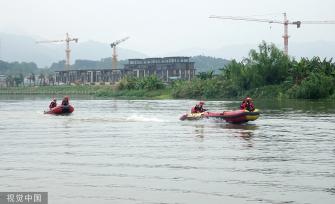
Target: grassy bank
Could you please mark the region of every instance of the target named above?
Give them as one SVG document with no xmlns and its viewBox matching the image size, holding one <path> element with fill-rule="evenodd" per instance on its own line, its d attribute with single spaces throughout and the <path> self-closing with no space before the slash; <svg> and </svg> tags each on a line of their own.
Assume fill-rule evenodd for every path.
<svg viewBox="0 0 335 204">
<path fill-rule="evenodd" d="M 0 88 L 0 94 L 4 94 L 8 95 L 13 94 L 23 94 L 32 95 L 36 94 L 47 95 L 90 95 L 103 98 L 112 98 L 133 99 L 168 99 L 172 98 L 171 89 L 167 88 L 155 90 L 147 90 L 143 89 L 137 90 L 120 90 L 116 89 L 116 87 L 108 85 L 104 85 L 94 86 L 87 85 L 83 86 L 79 85 L 73 86 L 39 86 L 17 87 L 4 87 Z"/>
<path fill-rule="evenodd" d="M 98 90 L 105 89 L 107 88 L 104 86 L 22 86 L 20 87 L 4 87 L 0 88 L 0 94 L 48 94 L 52 95 L 63 94 L 67 95 L 74 94 L 79 94 L 90 95 L 95 94 Z M 113 89 L 109 86 L 111 90 Z"/>
<path fill-rule="evenodd" d="M 164 89 L 154 90 L 143 90 L 145 89 L 137 90 L 115 90 L 101 89 L 97 91 L 94 95 L 98 97 L 107 98 L 111 98 L 130 99 L 170 99 L 172 98 L 171 91 L 168 87 Z"/>
<path fill-rule="evenodd" d="M 257 99 L 287 99 L 291 98 L 287 90 L 287 86 L 283 85 L 270 85 L 248 90 L 240 90 L 237 95 L 231 96 L 227 96 L 228 89 L 224 90 L 219 88 L 213 89 L 209 89 L 201 85 L 201 88 L 197 89 L 193 87 L 198 82 L 192 81 L 187 83 L 190 85 L 182 85 L 183 89 L 175 87 L 178 85 L 166 87 L 162 89 L 151 90 L 141 89 L 136 90 L 130 89 L 119 90 L 114 87 L 109 85 L 89 86 L 82 86 L 78 85 L 74 86 L 46 86 L 24 87 L 4 87 L 0 88 L 0 94 L 7 95 L 48 95 L 53 96 L 60 95 L 87 95 L 102 98 L 136 99 L 186 99 L 209 100 L 218 100 L 235 99 L 239 100 L 247 95 Z M 335 98 L 335 93 L 326 98 L 333 100 Z M 209 82 L 201 82 L 205 84 Z"/>
</svg>

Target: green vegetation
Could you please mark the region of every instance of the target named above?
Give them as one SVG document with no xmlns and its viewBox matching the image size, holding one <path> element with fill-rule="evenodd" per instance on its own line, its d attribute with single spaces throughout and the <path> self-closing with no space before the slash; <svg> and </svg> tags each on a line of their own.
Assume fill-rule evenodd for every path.
<svg viewBox="0 0 335 204">
<path fill-rule="evenodd" d="M 23 86 L 25 82 L 24 78 L 26 77 L 29 81 L 28 82 L 29 84 L 40 85 L 46 85 L 47 83 L 54 84 L 53 72 L 48 69 L 39 69 L 36 64 L 32 62 L 28 63 L 24 62 L 18 63 L 20 62 L 10 62 L 12 63 L 5 62 L 0 60 L 0 75 L 5 75 L 6 77 L 5 81 L 7 86 L 14 87 Z"/>
<path fill-rule="evenodd" d="M 26 87 L 20 86 L 22 87 L 6 87 L 0 88 L 0 94 L 32 94 L 55 95 L 90 95 L 98 97 L 106 98 L 110 98 L 112 97 L 116 98 L 133 99 L 167 99 L 171 98 L 171 90 L 168 88 L 152 90 L 143 89 L 131 90 L 125 89 L 120 91 L 117 86 L 105 85 L 98 85 L 94 86 L 88 85 L 65 85 L 67 86 L 61 85 L 63 86 L 30 86 Z"/>
<path fill-rule="evenodd" d="M 121 90 L 156 90 L 165 88 L 165 86 L 163 82 L 155 76 L 149 76 L 147 77 L 142 78 L 130 77 L 126 77 L 121 80 L 118 85 L 118 89 Z"/>
<path fill-rule="evenodd" d="M 172 98 L 170 94 L 171 90 L 169 89 L 165 89 L 153 90 L 149 91 L 144 89 L 136 90 L 115 90 L 111 91 L 104 89 L 98 90 L 99 91 L 94 94 L 94 96 L 106 98 L 112 98 L 131 99 L 168 99 Z"/>
<path fill-rule="evenodd" d="M 194 79 L 191 81 L 179 81 L 175 82 L 172 86 L 172 96 L 175 98 L 198 98 L 213 99 L 217 99 L 223 97 L 222 93 L 223 81 L 218 79 L 216 76 L 215 78 L 211 79 L 205 79 L 203 80 L 198 78 Z"/>
<path fill-rule="evenodd" d="M 149 76 L 143 78 L 127 77 L 123 78 L 115 87 L 113 91 L 106 89 L 102 89 L 97 92 L 95 96 L 104 97 L 108 97 L 129 98 L 145 98 L 164 99 L 171 98 L 170 91 L 169 87 L 168 89 L 163 82 L 155 76 Z"/>
<path fill-rule="evenodd" d="M 213 76 L 209 73 L 200 73 L 197 78 L 191 81 L 182 81 L 178 82 L 173 85 L 173 91 L 172 95 L 177 98 L 202 98 L 206 99 L 223 98 L 230 98 L 243 97 L 247 95 L 255 97 L 299 98 L 305 99 L 334 98 L 335 80 L 335 64 L 330 60 L 322 60 L 317 57 L 310 59 L 303 58 L 298 61 L 289 57 L 272 44 L 270 46 L 264 42 L 259 45 L 259 50 L 250 50 L 249 57 L 239 62 L 234 60 L 224 67 L 219 75 Z"/>
<path fill-rule="evenodd" d="M 83 86 L 79 85 L 74 85 L 76 86 L 30 86 L 10 87 L 4 87 L 0 88 L 0 94 L 50 94 L 54 95 L 61 94 L 79 94 L 92 95 L 98 92 L 99 90 L 108 88 L 112 90 L 111 86 L 91 86 L 87 85 Z"/>
</svg>

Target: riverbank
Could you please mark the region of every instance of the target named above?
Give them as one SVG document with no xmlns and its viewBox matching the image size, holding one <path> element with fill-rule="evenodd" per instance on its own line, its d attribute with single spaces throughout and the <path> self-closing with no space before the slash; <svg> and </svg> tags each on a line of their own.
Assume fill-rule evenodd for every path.
<svg viewBox="0 0 335 204">
<path fill-rule="evenodd" d="M 204 95 L 206 94 L 193 95 L 188 93 L 184 95 L 180 95 L 176 94 L 176 87 L 172 86 L 161 89 L 151 90 L 142 89 L 136 90 L 118 90 L 115 86 L 107 85 L 100 85 L 96 86 L 88 85 L 73 85 L 69 86 L 38 86 L 16 87 L 4 87 L 0 88 L 0 95 L 50 95 L 51 97 L 55 96 L 70 95 L 75 95 L 90 96 L 100 98 L 134 99 L 185 99 L 208 100 L 240 100 L 246 96 L 250 96 L 255 99 L 276 99 L 281 100 L 286 99 L 290 99 L 289 93 L 287 91 L 285 86 L 277 85 L 271 85 L 240 92 L 237 96 L 232 97 L 226 96 L 224 90 L 219 90 L 216 95 Z M 334 94 L 324 99 L 329 100 L 335 100 L 335 94 Z"/>
<path fill-rule="evenodd" d="M 261 99 L 274 99 L 283 100 L 287 99 L 304 100 L 334 100 L 335 98 L 335 92 L 325 97 L 320 97 L 316 98 L 308 97 L 302 98 L 304 97 L 297 97 L 294 93 L 295 89 L 297 89 L 297 87 L 292 87 L 291 85 L 283 83 L 284 84 L 274 85 L 269 85 L 261 87 L 251 89 L 247 90 L 242 90 L 240 91 L 238 96 L 241 97 L 246 96 L 250 96 L 254 98 Z M 324 91 L 320 87 L 315 91 L 321 92 Z"/>
<path fill-rule="evenodd" d="M 65 94 L 77 94 L 90 95 L 94 94 L 99 90 L 103 88 L 108 88 L 105 86 L 84 86 L 76 85 L 74 86 L 30 86 L 10 87 L 4 87 L 0 88 L 0 94 L 48 94 L 52 95 Z M 113 87 L 109 86 L 112 91 Z"/>
<path fill-rule="evenodd" d="M 59 95 L 89 95 L 101 98 L 109 98 L 132 99 L 173 99 L 172 94 L 171 88 L 167 88 L 155 90 L 147 90 L 143 89 L 137 90 L 118 90 L 115 86 L 107 85 L 71 85 L 67 86 L 34 86 L 12 87 L 4 87 L 0 88 L 0 94 L 7 95 L 52 95 L 50 96 Z"/>
</svg>

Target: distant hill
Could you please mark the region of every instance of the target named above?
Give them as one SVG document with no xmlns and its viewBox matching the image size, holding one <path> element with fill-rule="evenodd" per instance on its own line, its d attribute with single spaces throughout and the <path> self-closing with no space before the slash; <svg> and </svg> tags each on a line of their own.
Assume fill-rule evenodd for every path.
<svg viewBox="0 0 335 204">
<path fill-rule="evenodd" d="M 219 73 L 219 69 L 223 69 L 222 68 L 231 61 L 225 59 L 212 57 L 199 55 L 200 56 L 195 56 L 191 58 L 191 61 L 195 62 L 195 66 L 196 70 L 197 73 L 201 72 L 214 71 L 214 73 Z"/>
<path fill-rule="evenodd" d="M 108 69 L 112 68 L 112 62 L 111 58 L 104 58 L 98 61 L 96 60 L 94 60 L 80 59 L 75 61 L 75 62 L 72 66 L 71 64 L 71 69 L 78 70 L 98 69 Z M 50 67 L 50 69 L 54 71 L 57 70 L 64 70 L 65 65 L 65 61 L 63 60 L 52 64 Z M 117 67 L 122 69 L 124 64 L 128 63 L 128 60 L 119 60 L 118 63 Z"/>
</svg>

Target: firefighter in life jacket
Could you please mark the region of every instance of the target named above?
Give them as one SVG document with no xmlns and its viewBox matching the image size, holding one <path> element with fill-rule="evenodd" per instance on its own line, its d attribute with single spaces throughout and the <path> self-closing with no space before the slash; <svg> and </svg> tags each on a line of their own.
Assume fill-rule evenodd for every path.
<svg viewBox="0 0 335 204">
<path fill-rule="evenodd" d="M 65 96 L 62 101 L 62 106 L 68 106 L 69 104 L 69 97 L 67 96 Z"/>
<path fill-rule="evenodd" d="M 208 110 L 203 108 L 204 102 L 200 101 L 202 102 L 199 102 L 196 106 L 192 107 L 191 112 L 192 113 L 201 113 L 206 111 Z"/>
<path fill-rule="evenodd" d="M 49 109 L 51 109 L 57 106 L 57 102 L 56 98 L 53 98 L 53 99 L 50 104 L 49 107 Z"/>
<path fill-rule="evenodd" d="M 250 97 L 246 97 L 242 102 L 240 106 L 240 109 L 243 110 L 247 110 L 251 112 L 253 112 L 255 110 L 253 101 L 252 100 Z"/>
</svg>

